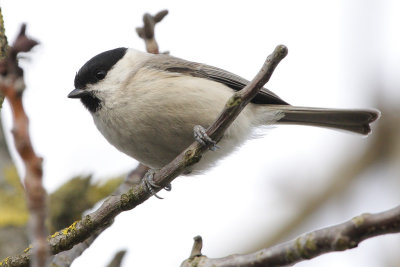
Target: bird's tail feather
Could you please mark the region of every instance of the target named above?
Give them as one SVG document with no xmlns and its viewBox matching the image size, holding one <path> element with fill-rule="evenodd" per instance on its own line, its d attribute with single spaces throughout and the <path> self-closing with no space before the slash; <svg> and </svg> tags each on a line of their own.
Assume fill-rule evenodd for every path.
<svg viewBox="0 0 400 267">
<path fill-rule="evenodd" d="M 283 116 L 276 122 L 279 124 L 295 124 L 315 126 L 339 129 L 354 132 L 360 134 L 366 135 L 371 132 L 370 124 L 380 117 L 380 113 L 378 110 L 370 109 L 361 110 L 353 109 L 339 109 L 321 108 L 299 107 L 287 105 L 274 105 L 274 109 L 280 110 Z"/>
</svg>

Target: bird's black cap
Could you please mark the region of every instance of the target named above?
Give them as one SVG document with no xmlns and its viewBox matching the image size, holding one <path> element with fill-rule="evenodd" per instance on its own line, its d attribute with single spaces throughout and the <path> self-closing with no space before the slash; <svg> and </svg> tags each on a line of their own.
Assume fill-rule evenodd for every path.
<svg viewBox="0 0 400 267">
<path fill-rule="evenodd" d="M 126 54 L 127 48 L 122 47 L 110 50 L 101 53 L 95 56 L 85 63 L 77 73 L 75 77 L 74 83 L 75 89 L 83 89 L 89 84 L 93 84 L 104 78 L 109 70 Z"/>
</svg>

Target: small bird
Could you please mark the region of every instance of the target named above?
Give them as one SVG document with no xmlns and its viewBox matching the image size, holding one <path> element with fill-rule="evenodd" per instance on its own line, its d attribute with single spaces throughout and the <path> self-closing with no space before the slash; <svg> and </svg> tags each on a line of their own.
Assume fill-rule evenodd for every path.
<svg viewBox="0 0 400 267">
<path fill-rule="evenodd" d="M 222 69 L 199 63 L 192 62 L 164 54 L 149 54 L 132 49 L 121 47 L 98 54 L 85 63 L 77 73 L 74 81 L 75 89 L 69 93 L 68 98 L 80 98 L 82 103 L 90 112 L 98 129 L 110 143 L 122 152 L 134 158 L 143 164 L 155 170 L 159 169 L 171 161 L 194 141 L 193 128 L 199 142 L 211 142 L 204 134 L 203 127 L 208 128 L 217 117 L 232 94 L 246 86 L 250 82 L 240 77 Z M 212 153 L 206 153 L 200 162 L 190 167 L 189 171 L 202 171 L 212 166 L 219 159 L 227 155 L 248 139 L 252 138 L 252 130 L 259 126 L 275 124 L 294 124 L 316 126 L 339 129 L 366 135 L 371 131 L 370 126 L 380 115 L 379 111 L 374 109 L 341 109 L 302 107 L 290 105 L 268 89 L 263 88 L 245 108 L 227 130 L 218 144 L 219 148 Z"/>
</svg>

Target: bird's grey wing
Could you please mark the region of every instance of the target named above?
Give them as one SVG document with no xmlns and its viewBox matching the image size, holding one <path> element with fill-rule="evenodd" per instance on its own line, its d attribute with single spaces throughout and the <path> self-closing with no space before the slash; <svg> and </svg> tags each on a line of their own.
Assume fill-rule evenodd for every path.
<svg viewBox="0 0 400 267">
<path fill-rule="evenodd" d="M 170 72 L 174 72 L 208 79 L 225 84 L 227 86 L 237 91 L 245 87 L 249 82 L 249 81 L 239 76 L 219 68 L 218 68 L 204 64 L 187 61 L 185 60 L 167 55 L 160 54 L 152 57 L 146 62 L 146 66 L 152 68 Z M 283 100 L 278 96 L 266 88 L 262 88 L 255 98 L 253 98 L 251 102 L 257 104 L 273 104 L 288 105 L 288 103 Z"/>
</svg>

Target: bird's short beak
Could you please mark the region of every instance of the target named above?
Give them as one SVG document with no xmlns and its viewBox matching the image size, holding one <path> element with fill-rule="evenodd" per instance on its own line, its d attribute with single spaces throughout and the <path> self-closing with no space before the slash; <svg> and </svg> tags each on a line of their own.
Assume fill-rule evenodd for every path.
<svg viewBox="0 0 400 267">
<path fill-rule="evenodd" d="M 80 98 L 84 96 L 89 94 L 90 93 L 86 90 L 80 89 L 75 89 L 68 94 L 68 98 Z"/>
</svg>

